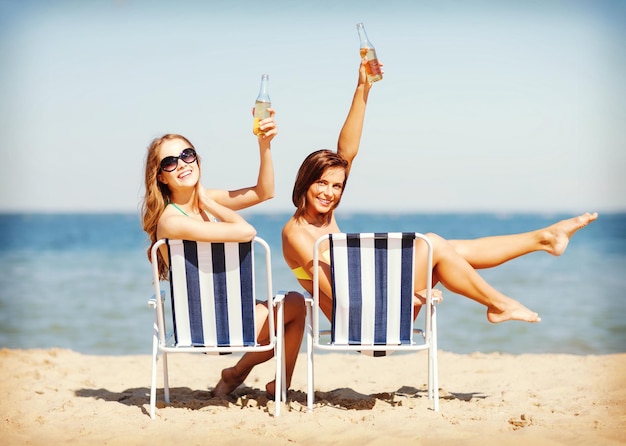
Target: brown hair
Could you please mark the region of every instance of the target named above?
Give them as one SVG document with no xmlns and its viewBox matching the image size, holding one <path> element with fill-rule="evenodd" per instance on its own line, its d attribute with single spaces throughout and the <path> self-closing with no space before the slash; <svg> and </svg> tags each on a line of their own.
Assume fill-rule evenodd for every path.
<svg viewBox="0 0 626 446">
<path fill-rule="evenodd" d="M 186 138 L 178 134 L 166 134 L 162 136 L 154 139 L 148 147 L 145 160 L 145 194 L 142 205 L 142 223 L 144 231 L 148 234 L 151 242 L 147 252 L 148 258 L 150 261 L 152 245 L 156 242 L 157 226 L 160 218 L 164 210 L 170 199 L 170 191 L 167 185 L 158 181 L 158 176 L 160 172 L 160 168 L 159 149 L 164 142 L 177 139 L 183 140 L 190 148 L 194 148 L 191 142 Z M 167 266 L 159 251 L 158 255 L 159 271 L 159 276 L 162 280 L 166 280 L 168 275 L 168 270 Z M 197 157 L 198 167 L 201 159 Z"/>
<path fill-rule="evenodd" d="M 328 168 L 337 167 L 341 167 L 347 172 L 342 186 L 345 188 L 348 176 L 347 170 L 348 168 L 348 162 L 337 153 L 330 150 L 318 150 L 308 155 L 301 165 L 297 174 L 292 194 L 292 201 L 296 209 L 293 217 L 299 218 L 304 214 L 306 207 L 306 195 L 310 186 L 321 178 L 324 173 Z M 336 202 L 333 211 L 339 204 L 341 197 Z M 328 218 L 330 219 L 331 215 L 330 212 Z"/>
</svg>

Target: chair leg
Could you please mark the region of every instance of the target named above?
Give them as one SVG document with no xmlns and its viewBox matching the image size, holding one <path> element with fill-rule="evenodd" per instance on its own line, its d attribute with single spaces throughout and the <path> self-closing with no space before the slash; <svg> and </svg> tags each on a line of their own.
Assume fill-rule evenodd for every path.
<svg viewBox="0 0 626 446">
<path fill-rule="evenodd" d="M 157 374 L 158 352 L 158 334 L 155 322 L 153 341 L 152 362 L 151 379 L 150 406 L 150 416 L 153 420 L 155 417 L 156 396 Z"/>
<path fill-rule="evenodd" d="M 283 397 L 283 389 L 285 385 L 286 378 L 285 374 L 284 337 L 284 318 L 282 301 L 278 304 L 277 315 L 277 321 L 275 346 L 274 353 L 276 365 L 275 382 L 275 416 L 279 416 L 281 411 L 281 397 Z"/>
<path fill-rule="evenodd" d="M 312 309 L 310 304 L 307 304 L 306 309 L 306 326 L 307 348 L 307 405 L 309 413 L 313 411 L 314 395 L 314 375 L 313 352 L 313 338 L 312 315 Z"/>
<path fill-rule="evenodd" d="M 286 383 L 286 369 L 285 354 L 284 333 L 284 329 L 283 331 L 282 353 L 283 359 L 281 365 L 282 380 L 281 399 L 282 403 L 287 401 L 287 391 L 288 391 Z"/>
<path fill-rule="evenodd" d="M 434 395 L 433 388 L 433 371 L 434 373 L 433 352 L 434 343 L 433 334 L 433 309 L 431 304 L 431 319 L 427 325 L 428 331 L 427 330 L 428 351 L 428 398 L 432 399 Z"/>
<path fill-rule="evenodd" d="M 167 353 L 162 351 L 163 372 L 164 394 L 164 398 L 165 402 L 169 404 L 170 402 L 169 383 L 168 374 L 167 357 Z"/>
<path fill-rule="evenodd" d="M 431 347 L 433 352 L 433 358 L 432 362 L 433 366 L 433 376 L 432 381 L 433 387 L 434 411 L 437 412 L 439 411 L 439 393 L 438 389 L 439 385 L 438 376 L 438 355 L 437 332 L 437 326 L 436 311 L 433 305 L 432 316 L 432 343 Z"/>
</svg>

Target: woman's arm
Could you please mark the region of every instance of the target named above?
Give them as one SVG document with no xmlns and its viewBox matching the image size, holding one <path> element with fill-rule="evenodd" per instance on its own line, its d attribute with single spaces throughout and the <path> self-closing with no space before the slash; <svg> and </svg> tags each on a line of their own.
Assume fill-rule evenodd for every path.
<svg viewBox="0 0 626 446">
<path fill-rule="evenodd" d="M 260 128 L 266 133 L 263 135 L 258 135 L 258 141 L 260 153 L 260 163 L 258 176 L 256 185 L 231 191 L 211 189 L 205 191 L 216 201 L 232 210 L 240 210 L 270 199 L 274 197 L 274 171 L 271 150 L 271 141 L 278 132 L 274 118 L 275 112 L 270 107 L 270 117 L 260 122 Z"/>
<path fill-rule="evenodd" d="M 347 173 L 349 173 L 353 159 L 357 156 L 360 143 L 368 97 L 372 84 L 367 81 L 367 76 L 365 67 L 368 62 L 365 57 L 361 62 L 359 69 L 359 75 L 358 82 L 347 118 L 341 130 L 338 141 L 338 154 L 348 161 L 348 166 Z"/>
<path fill-rule="evenodd" d="M 287 226 L 283 229 L 282 238 L 283 257 L 290 268 L 301 267 L 307 272 L 311 280 L 300 281 L 301 285 L 311 294 L 313 294 L 313 259 L 312 254 L 315 241 L 310 235 L 303 231 Z M 326 316 L 330 319 L 332 311 L 332 288 L 330 282 L 330 266 L 322 256 L 320 251 L 319 272 L 320 305 Z"/>
<path fill-rule="evenodd" d="M 256 230 L 240 216 L 235 212 L 213 200 L 208 194 L 201 192 L 199 198 L 200 208 L 217 218 L 219 222 L 203 221 L 183 215 L 168 206 L 158 223 L 157 238 L 183 239 L 210 242 L 243 242 L 251 240 L 256 234 Z"/>
</svg>

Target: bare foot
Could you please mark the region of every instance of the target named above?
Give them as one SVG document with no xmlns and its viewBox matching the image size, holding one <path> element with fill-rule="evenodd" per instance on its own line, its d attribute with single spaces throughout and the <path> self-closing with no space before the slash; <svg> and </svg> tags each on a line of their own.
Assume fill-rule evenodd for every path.
<svg viewBox="0 0 626 446">
<path fill-rule="evenodd" d="M 511 320 L 515 320 L 527 322 L 540 322 L 541 319 L 537 313 L 530 310 L 522 305 L 518 301 L 511 300 L 511 304 L 510 302 L 505 310 L 500 310 L 494 307 L 488 307 L 487 312 L 487 318 L 492 323 L 499 323 Z"/>
<path fill-rule="evenodd" d="M 213 391 L 213 396 L 220 397 L 228 395 L 240 385 L 242 384 L 245 378 L 237 375 L 234 367 L 226 368 L 227 369 L 222 370 L 221 377 L 220 381 L 218 382 Z"/>
<path fill-rule="evenodd" d="M 272 399 L 275 397 L 275 380 L 272 381 L 266 384 L 266 391 L 271 400 Z"/>
<path fill-rule="evenodd" d="M 414 305 L 425 305 L 427 300 L 426 295 L 426 289 L 414 293 Z M 434 303 L 441 303 L 443 299 L 442 291 L 438 289 L 433 288 L 431 291 L 431 297 Z"/>
<path fill-rule="evenodd" d="M 545 250 L 552 255 L 559 256 L 565 251 L 572 236 L 579 230 L 598 218 L 597 212 L 592 214 L 586 213 L 580 216 L 560 221 L 546 228 L 545 240 L 542 243 L 546 245 Z"/>
</svg>

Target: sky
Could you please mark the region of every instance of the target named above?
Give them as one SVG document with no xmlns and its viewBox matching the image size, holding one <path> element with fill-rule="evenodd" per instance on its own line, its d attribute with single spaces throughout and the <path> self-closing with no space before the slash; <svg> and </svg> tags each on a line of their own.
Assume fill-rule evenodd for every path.
<svg viewBox="0 0 626 446">
<path fill-rule="evenodd" d="M 0 1 L 0 131 L 4 139 L 0 149 L 5 163 L 0 180 L 0 212 L 137 212 L 143 195 L 143 166 L 146 149 L 152 139 L 170 131 L 188 136 L 203 159 L 203 184 L 208 188 L 234 189 L 255 184 L 258 171 L 258 144 L 251 130 L 251 111 L 263 72 L 269 74 L 269 90 L 279 130 L 272 147 L 276 178 L 276 197 L 253 208 L 255 212 L 292 212 L 291 192 L 297 169 L 307 154 L 316 149 L 334 149 L 356 85 L 359 58 L 356 22 L 363 22 L 385 70 L 384 79 L 372 86 L 362 141 L 341 206 L 343 210 L 374 212 L 609 212 L 626 210 L 626 1 L 411 1 L 194 1 Z"/>
</svg>

